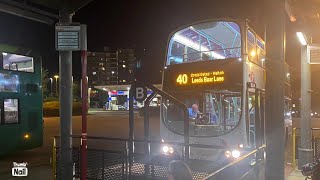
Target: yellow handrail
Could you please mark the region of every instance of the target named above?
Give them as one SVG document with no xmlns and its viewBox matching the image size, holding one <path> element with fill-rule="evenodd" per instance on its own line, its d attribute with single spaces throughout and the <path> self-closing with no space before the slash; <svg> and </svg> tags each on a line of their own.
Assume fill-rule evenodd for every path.
<svg viewBox="0 0 320 180">
<path fill-rule="evenodd" d="M 293 167 L 297 166 L 296 165 L 296 128 L 294 127 L 292 131 L 292 144 L 293 148 L 292 153 L 293 154 L 292 161 Z"/>
<path fill-rule="evenodd" d="M 53 140 L 53 144 L 52 157 L 52 167 L 53 171 L 52 169 L 53 173 L 53 180 L 56 180 L 56 139 L 54 136 Z"/>
</svg>

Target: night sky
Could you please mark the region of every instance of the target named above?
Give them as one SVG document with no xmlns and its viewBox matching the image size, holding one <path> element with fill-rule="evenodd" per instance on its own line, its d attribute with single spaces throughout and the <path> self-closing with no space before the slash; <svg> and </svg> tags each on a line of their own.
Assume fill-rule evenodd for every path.
<svg viewBox="0 0 320 180">
<path fill-rule="evenodd" d="M 200 0 L 195 0 L 191 1 L 183 0 L 142 0 L 138 1 L 126 0 L 115 0 L 111 1 L 99 0 L 95 0 L 75 14 L 74 21 L 79 22 L 88 26 L 88 51 L 102 50 L 105 45 L 113 49 L 120 48 L 133 48 L 139 51 L 145 48 L 147 53 L 143 62 L 141 71 L 145 74 L 148 74 L 144 80 L 155 83 L 160 83 L 161 79 L 160 71 L 163 66 L 165 56 L 166 46 L 170 33 L 182 26 L 197 21 L 207 19 L 223 17 L 237 18 L 242 19 L 247 18 L 251 20 L 251 23 L 258 33 L 263 34 L 263 29 L 262 18 L 263 6 L 259 1 L 251 0 L 242 0 L 240 5 L 239 0 Z M 42 54 L 43 58 L 43 66 L 48 69 L 53 74 L 58 73 L 58 55 L 54 48 L 54 27 L 35 22 L 0 12 L 0 43 L 17 45 L 34 49 Z M 300 69 L 299 61 L 300 57 L 300 47 L 295 34 L 296 29 L 288 21 L 287 26 L 287 43 L 286 60 L 291 66 L 291 70 L 294 89 L 299 89 L 300 81 L 299 77 Z M 80 61 L 78 53 L 74 53 L 73 64 L 74 62 L 73 73 L 76 79 L 80 78 Z M 320 71 L 318 67 L 314 67 L 312 76 L 314 77 L 313 86 L 314 90 L 320 91 L 320 83 L 316 82 L 316 78 Z M 314 102 L 319 99 L 317 96 L 314 96 Z M 299 95 L 299 91 L 295 90 L 296 94 Z"/>
</svg>

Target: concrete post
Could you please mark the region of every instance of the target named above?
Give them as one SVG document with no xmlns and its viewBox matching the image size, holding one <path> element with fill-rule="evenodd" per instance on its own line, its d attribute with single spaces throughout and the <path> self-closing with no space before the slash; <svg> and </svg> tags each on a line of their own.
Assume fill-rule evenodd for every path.
<svg viewBox="0 0 320 180">
<path fill-rule="evenodd" d="M 60 160 L 59 169 L 58 180 L 73 180 L 73 173 L 72 150 L 72 138 L 69 136 L 72 135 L 72 75 L 72 51 L 59 51 L 59 61 L 60 95 L 59 97 L 60 101 L 60 143 L 59 162 Z M 72 15 L 65 11 L 60 11 L 60 23 L 72 23 Z"/>
<path fill-rule="evenodd" d="M 302 46 L 301 49 L 301 110 L 300 127 L 300 131 L 301 139 L 299 149 L 298 148 L 299 156 L 298 165 L 299 169 L 304 165 L 313 161 L 312 139 L 311 134 L 310 124 L 311 122 L 311 80 L 310 65 L 308 62 L 307 50 L 307 46 Z"/>
<path fill-rule="evenodd" d="M 266 64 L 266 130 L 266 161 L 265 174 L 266 180 L 284 180 L 284 169 L 285 161 L 284 163 L 285 151 L 285 137 L 284 114 L 284 80 L 285 76 L 284 71 L 285 49 L 285 0 L 265 0 L 265 5 L 266 31 L 267 35 L 266 42 L 266 49 L 267 53 Z"/>
</svg>

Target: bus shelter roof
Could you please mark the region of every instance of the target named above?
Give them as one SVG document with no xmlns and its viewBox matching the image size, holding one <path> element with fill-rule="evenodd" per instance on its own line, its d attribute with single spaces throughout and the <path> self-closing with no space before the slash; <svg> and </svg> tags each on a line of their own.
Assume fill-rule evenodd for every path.
<svg viewBox="0 0 320 180">
<path fill-rule="evenodd" d="M 64 9 L 71 13 L 75 12 L 86 5 L 93 0 L 23 0 L 25 1 L 17 0 L 0 0 L 0 11 L 25 18 L 35 21 L 47 24 L 52 25 L 59 19 L 59 10 Z"/>
</svg>

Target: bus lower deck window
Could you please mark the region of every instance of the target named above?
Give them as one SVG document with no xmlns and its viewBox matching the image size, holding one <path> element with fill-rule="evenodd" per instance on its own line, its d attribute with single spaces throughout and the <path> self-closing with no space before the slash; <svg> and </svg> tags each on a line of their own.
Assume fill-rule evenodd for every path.
<svg viewBox="0 0 320 180">
<path fill-rule="evenodd" d="M 19 122 L 18 111 L 18 99 L 4 99 L 4 122 L 5 124 L 9 124 L 18 123 Z"/>
</svg>

